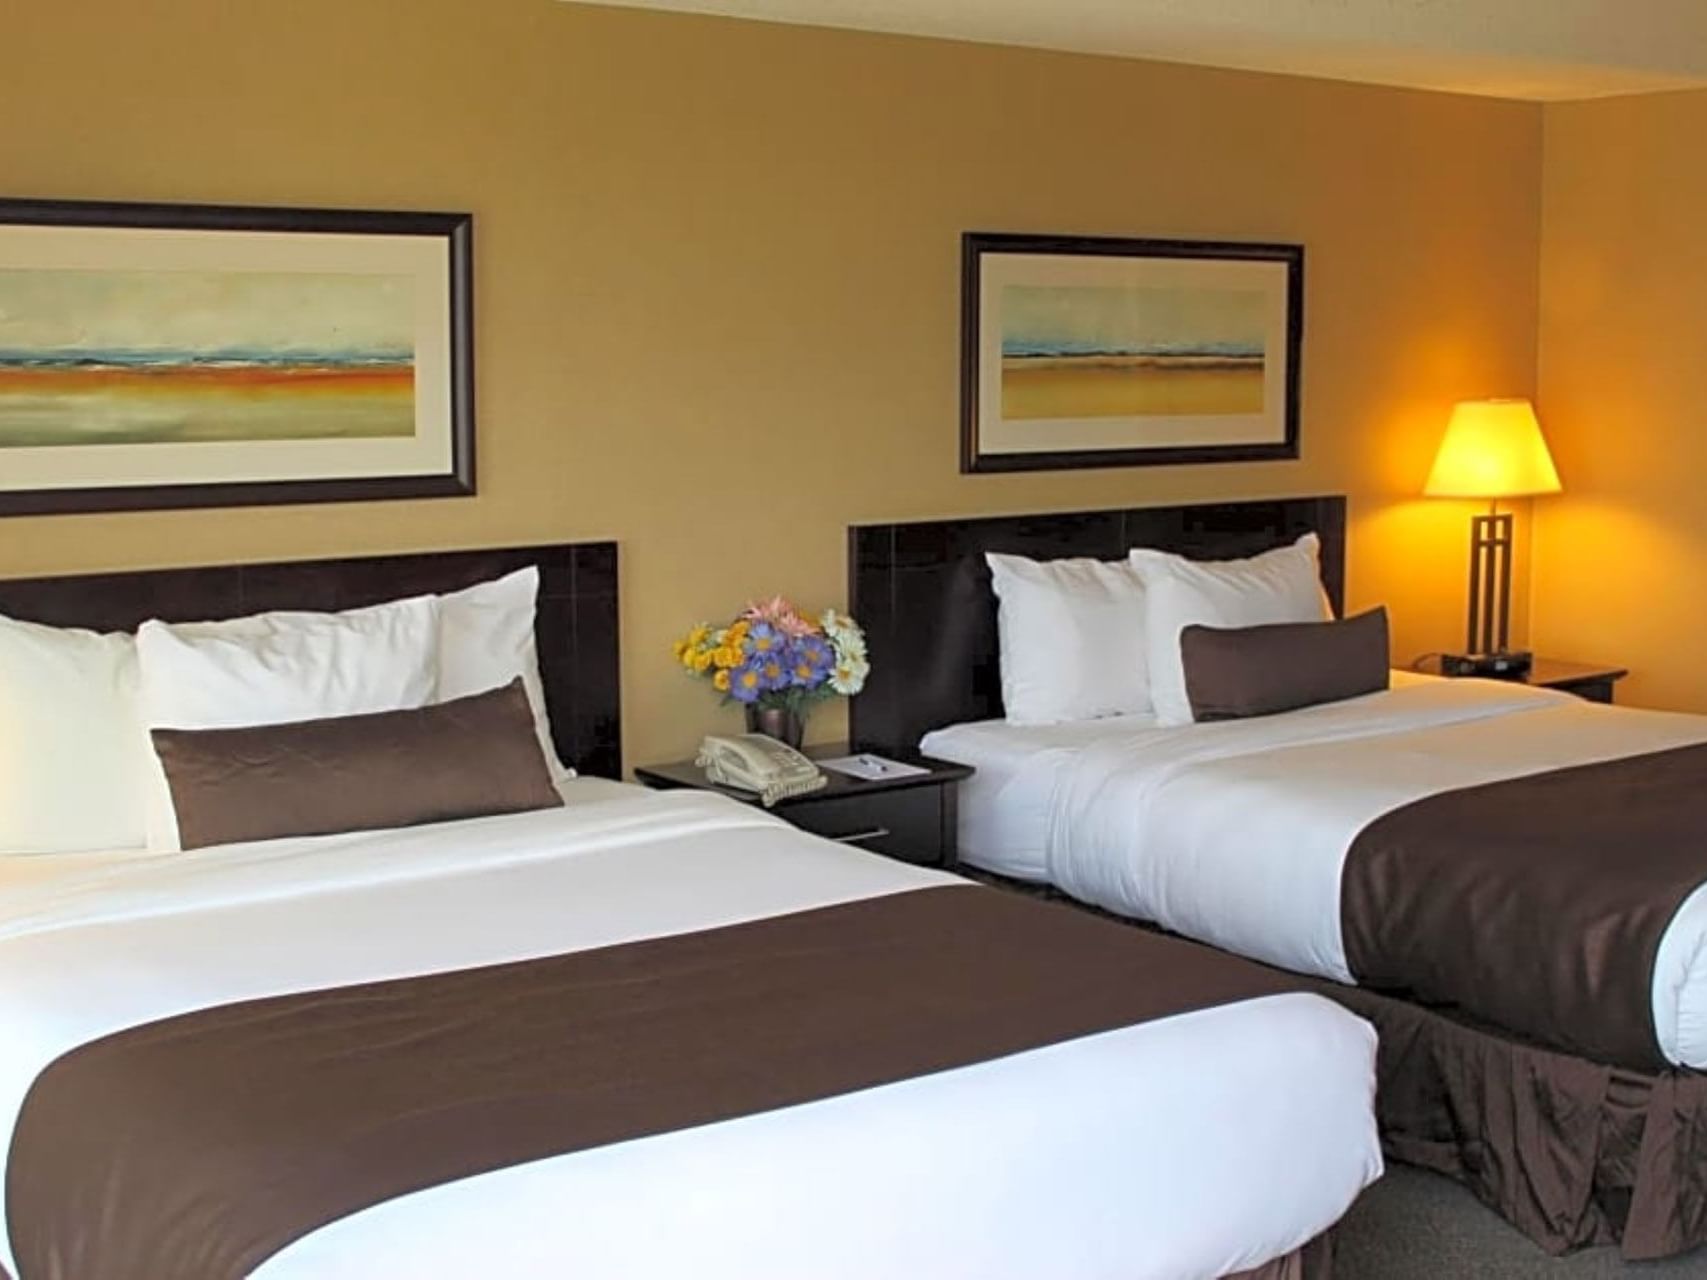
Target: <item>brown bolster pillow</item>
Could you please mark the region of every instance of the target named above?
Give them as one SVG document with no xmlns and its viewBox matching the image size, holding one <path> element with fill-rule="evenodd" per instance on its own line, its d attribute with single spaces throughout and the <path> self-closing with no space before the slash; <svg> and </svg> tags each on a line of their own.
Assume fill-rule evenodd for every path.
<svg viewBox="0 0 1707 1280">
<path fill-rule="evenodd" d="M 169 784 L 183 850 L 247 841 L 399 827 L 562 806 L 540 749 L 526 692 L 519 677 L 503 688 L 422 708 L 245 728 L 201 730 L 155 729 L 150 734 Z"/>
<path fill-rule="evenodd" d="M 1180 640 L 1186 686 L 1195 721 L 1206 721 L 1266 715 L 1359 696 L 1389 688 L 1388 620 L 1384 607 L 1340 621 L 1275 624 L 1228 630 L 1193 624 L 1183 629 Z"/>
</svg>

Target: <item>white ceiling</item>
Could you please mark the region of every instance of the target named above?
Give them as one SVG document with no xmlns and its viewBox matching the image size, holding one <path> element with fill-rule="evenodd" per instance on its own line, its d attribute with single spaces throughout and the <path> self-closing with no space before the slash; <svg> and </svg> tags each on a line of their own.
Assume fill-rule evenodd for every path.
<svg viewBox="0 0 1707 1280">
<path fill-rule="evenodd" d="M 1707 0 L 598 0 L 607 4 L 1221 66 L 1514 98 L 1559 100 L 1707 85 Z"/>
</svg>

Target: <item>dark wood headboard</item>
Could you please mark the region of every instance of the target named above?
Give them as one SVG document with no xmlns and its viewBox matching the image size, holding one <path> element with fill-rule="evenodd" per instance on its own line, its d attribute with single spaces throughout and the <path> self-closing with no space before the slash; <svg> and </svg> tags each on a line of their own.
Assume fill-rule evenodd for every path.
<svg viewBox="0 0 1707 1280">
<path fill-rule="evenodd" d="M 849 532 L 849 608 L 866 629 L 873 667 L 866 688 L 850 705 L 850 734 L 858 750 L 914 750 L 923 734 L 945 725 L 1002 717 L 996 609 L 984 552 L 996 551 L 1044 559 L 1083 556 L 1117 561 L 1133 547 L 1151 547 L 1200 559 L 1240 558 L 1282 545 L 1311 530 L 1321 535 L 1322 580 L 1336 611 L 1343 610 L 1346 503 L 1342 495 L 1169 507 L 976 518 L 852 527 Z"/>
<path fill-rule="evenodd" d="M 612 542 L 407 554 L 346 559 L 154 570 L 0 581 L 0 613 L 25 620 L 104 631 L 132 630 L 149 618 L 177 621 L 217 620 L 277 609 L 337 611 L 413 595 L 454 591 L 532 564 L 541 571 L 536 630 L 542 676 L 555 742 L 562 761 L 587 774 L 621 777 L 617 545 Z"/>
</svg>

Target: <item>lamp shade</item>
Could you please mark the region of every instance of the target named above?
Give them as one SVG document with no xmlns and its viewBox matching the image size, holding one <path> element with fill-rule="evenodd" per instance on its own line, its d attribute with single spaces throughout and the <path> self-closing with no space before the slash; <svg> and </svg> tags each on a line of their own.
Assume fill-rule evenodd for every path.
<svg viewBox="0 0 1707 1280">
<path fill-rule="evenodd" d="M 1455 407 L 1424 490 L 1426 496 L 1476 498 L 1504 498 L 1560 492 L 1561 484 L 1531 403 L 1524 399 L 1493 399 L 1460 402 Z"/>
</svg>

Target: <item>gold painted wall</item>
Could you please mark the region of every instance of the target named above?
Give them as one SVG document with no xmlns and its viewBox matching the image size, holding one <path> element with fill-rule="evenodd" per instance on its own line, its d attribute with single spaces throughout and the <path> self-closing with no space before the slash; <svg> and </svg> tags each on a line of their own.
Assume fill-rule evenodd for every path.
<svg viewBox="0 0 1707 1280">
<path fill-rule="evenodd" d="M 1620 691 L 1620 701 L 1707 712 L 1707 671 L 1693 645 L 1707 623 L 1707 238 L 1707 167 L 1700 162 L 1707 131 L 1707 90 L 1551 106 L 1546 109 L 1540 381 L 1540 408 L 1565 489 L 1558 498 L 1538 500 L 1534 550 L 1534 633 L 1537 646 L 1559 656 L 1629 665 L 1633 673 Z"/>
<path fill-rule="evenodd" d="M 1453 399 L 1534 391 L 1541 111 L 1530 105 L 1111 59 L 520 0 L 309 0 L 267 5 L 215 0 L 23 5 L 0 39 L 0 170 L 10 195 L 474 210 L 481 492 L 477 500 L 21 520 L 0 523 L 0 573 L 16 574 L 614 536 L 623 542 L 627 753 L 633 762 L 684 751 L 725 712 L 673 670 L 666 645 L 684 624 L 779 590 L 814 605 L 841 603 L 848 522 L 1334 491 L 1352 495 L 1351 603 L 1393 605 L 1400 655 L 1455 642 L 1460 627 L 1465 507 L 1416 499 Z M 1301 241 L 1308 246 L 1303 458 L 1299 463 L 976 477 L 957 474 L 958 235 L 970 229 Z M 818 719 L 814 737 L 836 732 L 837 712 Z"/>
</svg>

